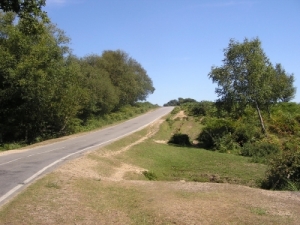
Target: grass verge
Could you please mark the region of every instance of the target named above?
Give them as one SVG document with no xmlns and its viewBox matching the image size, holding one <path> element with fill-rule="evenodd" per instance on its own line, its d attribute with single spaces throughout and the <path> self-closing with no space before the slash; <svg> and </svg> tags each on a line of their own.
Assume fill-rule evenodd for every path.
<svg viewBox="0 0 300 225">
<path fill-rule="evenodd" d="M 251 163 L 246 158 L 233 155 L 207 151 L 202 149 L 170 146 L 165 143 L 179 125 L 183 131 L 186 126 L 179 121 L 174 121 L 171 127 L 167 121 L 161 124 L 159 131 L 155 133 L 158 128 L 154 125 L 80 158 L 70 161 L 54 172 L 37 181 L 0 210 L 0 224 L 127 224 L 215 224 L 299 224 L 300 196 L 295 193 L 268 191 L 245 186 L 255 186 L 255 180 L 260 178 L 263 174 L 265 169 L 263 165 Z M 156 181 L 150 181 L 142 174 L 145 170 L 150 177 L 155 177 Z M 204 183 L 194 181 L 210 181 Z"/>
</svg>

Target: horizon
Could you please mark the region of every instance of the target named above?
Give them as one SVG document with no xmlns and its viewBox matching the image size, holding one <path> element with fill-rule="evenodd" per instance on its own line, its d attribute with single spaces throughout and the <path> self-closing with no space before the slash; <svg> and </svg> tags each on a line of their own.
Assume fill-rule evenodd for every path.
<svg viewBox="0 0 300 225">
<path fill-rule="evenodd" d="M 83 57 L 92 54 L 101 55 L 103 51 L 120 49 L 139 62 L 152 80 L 156 91 L 146 99 L 153 104 L 162 105 L 173 99 L 184 98 L 192 98 L 198 101 L 206 100 L 211 101 L 218 100 L 214 90 L 216 86 L 207 76 L 213 66 L 222 66 L 223 49 L 227 47 L 231 38 L 241 42 L 246 38 L 251 39 L 258 37 L 262 43 L 262 48 L 273 65 L 280 62 L 288 74 L 294 74 L 295 80 L 294 84 L 296 88 L 300 86 L 300 82 L 297 78 L 300 72 L 299 64 L 300 56 L 300 31 L 296 29 L 300 24 L 300 2 L 295 0 L 282 2 L 278 1 L 231 0 L 201 1 L 194 0 L 184 1 L 178 0 L 174 1 L 168 0 L 164 1 L 154 0 L 150 2 L 133 0 L 123 1 L 119 0 L 103 1 L 81 0 L 48 0 L 44 9 L 53 23 L 66 32 L 71 39 L 70 46 L 76 56 Z M 300 103 L 300 93 L 297 92 L 292 102 Z"/>
</svg>

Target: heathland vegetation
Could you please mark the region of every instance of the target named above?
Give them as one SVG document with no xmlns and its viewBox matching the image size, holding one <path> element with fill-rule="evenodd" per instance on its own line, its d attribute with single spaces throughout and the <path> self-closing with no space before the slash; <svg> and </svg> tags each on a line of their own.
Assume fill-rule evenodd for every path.
<svg viewBox="0 0 300 225">
<path fill-rule="evenodd" d="M 183 110 L 187 116 L 180 123 L 174 131 L 168 143 L 178 146 L 183 146 L 193 148 L 206 149 L 218 153 L 222 153 L 239 156 L 243 158 L 247 157 L 250 162 L 256 163 L 258 168 L 262 165 L 266 165 L 267 169 L 263 178 L 256 180 L 258 186 L 268 189 L 293 190 L 299 190 L 300 186 L 300 155 L 299 151 L 300 137 L 300 119 L 299 121 L 300 104 L 284 102 L 274 104 L 269 111 L 262 111 L 261 115 L 267 118 L 264 120 L 267 136 L 262 130 L 257 114 L 256 109 L 248 106 L 244 114 L 237 117 L 226 111 L 215 102 L 205 101 L 198 102 L 189 100 L 186 102 L 181 98 L 178 100 L 172 100 L 172 102 L 185 102 L 175 107 L 173 114 Z M 192 119 L 195 124 L 189 126 L 200 126 L 196 135 L 194 128 L 192 133 L 187 129 L 180 128 L 186 123 L 191 123 Z M 173 127 L 174 121 L 167 120 Z"/>
<path fill-rule="evenodd" d="M 265 177 L 261 182 L 261 187 L 269 189 L 300 189 L 300 154 L 299 150 L 300 140 L 300 104 L 289 102 L 294 96 L 296 89 L 293 85 L 294 79 L 293 74 L 288 74 L 279 63 L 273 66 L 261 47 L 261 42 L 257 38 L 252 40 L 245 39 L 244 42 L 240 43 L 232 39 L 224 52 L 224 58 L 222 67 L 213 67 L 208 75 L 217 86 L 216 92 L 220 98 L 215 102 L 204 101 L 198 102 L 193 99 L 184 99 L 172 100 L 165 104 L 179 107 L 189 115 L 199 118 L 200 123 L 204 126 L 197 139 L 199 146 L 214 151 L 250 157 L 252 162 L 263 163 L 269 166 Z M 174 143 L 188 145 L 188 135 L 180 133 L 175 133 L 171 140 Z"/>
</svg>

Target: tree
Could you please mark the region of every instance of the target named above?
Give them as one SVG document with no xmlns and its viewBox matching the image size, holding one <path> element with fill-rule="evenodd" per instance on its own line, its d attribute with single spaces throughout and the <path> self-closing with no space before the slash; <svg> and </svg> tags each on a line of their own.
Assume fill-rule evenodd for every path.
<svg viewBox="0 0 300 225">
<path fill-rule="evenodd" d="M 178 100 L 176 99 L 172 99 L 174 100 L 171 100 L 163 105 L 164 106 L 178 106 L 179 104 Z"/>
<path fill-rule="evenodd" d="M 261 47 L 260 39 L 256 38 L 252 40 L 245 39 L 243 43 L 240 43 L 232 39 L 230 40 L 229 45 L 224 51 L 225 58 L 223 60 L 224 65 L 220 67 L 212 67 L 211 71 L 208 75 L 214 83 L 217 83 L 216 92 L 220 98 L 217 105 L 222 105 L 229 111 L 233 112 L 238 115 L 244 113 L 247 106 L 251 106 L 255 108 L 257 112 L 263 132 L 266 133 L 266 131 L 261 113 L 262 108 L 280 100 L 288 100 L 292 98 L 295 91 L 292 85 L 293 83 L 293 76 L 287 76 L 278 65 L 275 70 Z M 284 82 L 282 91 L 278 92 L 278 88 L 282 88 L 280 82 Z"/>
<path fill-rule="evenodd" d="M 86 94 L 86 99 L 84 107 L 82 113 L 81 117 L 84 119 L 88 119 L 89 116 L 94 115 L 102 115 L 111 112 L 115 108 L 119 101 L 119 99 L 114 87 L 110 79 L 109 73 L 102 68 L 101 60 L 102 60 L 101 56 L 95 55 L 91 55 L 80 59 L 81 75 L 81 87 L 85 90 Z"/>
<path fill-rule="evenodd" d="M 153 88 L 153 83 L 151 79 L 148 75 L 146 71 L 141 65 L 140 63 L 139 63 L 135 60 L 131 58 L 130 58 L 128 62 L 128 64 L 131 70 L 132 75 L 133 75 L 136 82 L 137 82 L 137 86 L 136 93 L 135 101 L 145 101 L 149 94 L 152 94 L 155 90 L 154 86 Z"/>
<path fill-rule="evenodd" d="M 290 75 L 286 73 L 281 64 L 276 64 L 275 66 L 275 70 L 274 72 L 275 74 L 273 78 L 272 87 L 273 88 L 272 93 L 271 101 L 275 103 L 280 102 L 288 102 L 293 99 L 296 92 L 296 88 L 294 86 L 293 88 L 294 79 L 294 75 L 292 74 Z"/>
<path fill-rule="evenodd" d="M 50 134 L 56 133 L 64 133 L 73 122 L 82 104 L 81 102 L 82 96 L 78 78 L 79 68 L 75 61 L 68 57 L 69 53 L 67 45 L 69 40 L 62 31 L 50 24 L 44 24 L 38 35 L 30 35 L 22 32 L 22 18 L 15 25 L 13 13 L 0 13 L 0 106 L 0 135 L 3 141 L 14 141 L 23 140 L 30 143 L 40 136 L 44 137 Z"/>
<path fill-rule="evenodd" d="M 1 9 L 5 12 L 13 12 L 17 14 L 22 21 L 23 25 L 23 32 L 29 34 L 35 34 L 39 33 L 41 28 L 42 28 L 42 24 L 40 23 L 40 19 L 41 20 L 45 23 L 51 22 L 47 16 L 46 12 L 42 11 L 42 7 L 46 5 L 46 0 L 1 0 L 0 3 L 0 9 Z"/>
<path fill-rule="evenodd" d="M 114 86 L 119 99 L 119 102 L 116 109 L 128 104 L 132 104 L 140 100 L 145 100 L 148 95 L 154 92 L 154 88 L 151 80 L 148 76 L 146 72 L 139 63 L 138 63 L 125 52 L 120 50 L 114 51 L 104 51 L 102 55 L 101 66 L 109 75 L 111 81 Z"/>
<path fill-rule="evenodd" d="M 25 13 L 28 13 L 32 15 L 33 16 L 37 16 L 41 14 L 42 12 L 41 8 L 46 5 L 45 4 L 46 0 L 1 0 L 0 3 L 0 9 L 1 9 L 5 12 L 9 12 L 9 11 L 17 13 L 21 18 Z"/>
</svg>

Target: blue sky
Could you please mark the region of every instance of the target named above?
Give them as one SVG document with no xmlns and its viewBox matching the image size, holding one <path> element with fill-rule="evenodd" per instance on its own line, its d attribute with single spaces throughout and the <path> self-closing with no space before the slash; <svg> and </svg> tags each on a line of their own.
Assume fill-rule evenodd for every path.
<svg viewBox="0 0 300 225">
<path fill-rule="evenodd" d="M 294 0 L 47 0 L 45 10 L 53 23 L 66 32 L 71 39 L 70 47 L 79 58 L 91 54 L 97 54 L 101 55 L 104 50 L 115 50 L 120 49 L 126 52 L 140 63 L 151 78 L 156 89 L 154 93 L 146 99 L 152 103 L 162 105 L 168 101 L 179 97 L 213 101 L 217 99 L 215 92 L 215 85 L 207 76 L 213 66 L 222 66 L 223 49 L 227 47 L 231 37 L 241 42 L 246 38 L 250 39 L 257 37 L 261 40 L 263 49 L 273 64 L 278 63 L 282 64 L 287 73 L 295 75 L 295 85 L 298 89 L 293 101 L 300 102 L 300 0 Z"/>
</svg>

